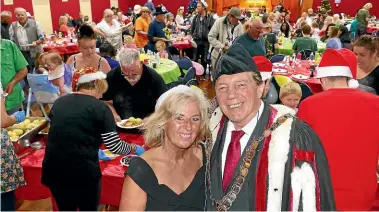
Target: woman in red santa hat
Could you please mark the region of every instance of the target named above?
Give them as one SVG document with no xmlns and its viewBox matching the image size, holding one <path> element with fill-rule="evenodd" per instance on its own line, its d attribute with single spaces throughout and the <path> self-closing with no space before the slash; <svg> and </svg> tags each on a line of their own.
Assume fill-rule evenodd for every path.
<svg viewBox="0 0 379 212">
<path fill-rule="evenodd" d="M 375 200 L 377 185 L 377 179 L 376 174 L 379 151 L 379 133 L 378 129 L 379 111 L 379 97 L 364 91 L 357 89 L 358 85 L 356 80 L 357 66 L 357 58 L 352 51 L 345 49 L 338 50 L 334 49 L 327 49 L 325 52 L 317 70 L 316 77 L 320 79 L 324 92 L 316 94 L 304 100 L 300 105 L 298 113 L 298 118 L 308 123 L 320 138 L 325 150 L 328 159 L 335 198 L 337 206 L 337 210 L 347 210 L 366 211 L 371 209 Z"/>
<path fill-rule="evenodd" d="M 93 68 L 87 68 L 76 71 L 73 76 L 72 88 L 74 93 L 62 97 L 57 100 L 51 110 L 49 116 L 51 123 L 42 170 L 42 183 L 49 188 L 57 203 L 59 210 L 64 211 L 76 211 L 77 209 L 87 211 L 97 211 L 99 203 L 101 187 L 101 174 L 99 164 L 99 148 L 103 141 L 105 145 L 112 153 L 128 155 L 129 153 L 142 154 L 145 150 L 139 146 L 121 141 L 116 131 L 116 127 L 112 113 L 110 109 L 103 101 L 99 100 L 108 87 L 105 74 Z"/>
</svg>

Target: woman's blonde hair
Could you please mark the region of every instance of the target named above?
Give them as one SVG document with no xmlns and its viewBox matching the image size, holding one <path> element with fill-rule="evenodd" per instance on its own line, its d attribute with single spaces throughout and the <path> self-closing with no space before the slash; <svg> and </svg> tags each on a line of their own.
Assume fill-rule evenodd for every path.
<svg viewBox="0 0 379 212">
<path fill-rule="evenodd" d="M 163 41 L 157 41 L 156 46 L 157 48 L 159 46 L 163 48 L 164 50 L 166 47 L 166 43 Z"/>
<path fill-rule="evenodd" d="M 108 84 L 106 80 L 104 79 L 99 79 L 90 82 L 84 83 L 78 85 L 76 90 L 74 91 L 78 91 L 82 89 L 91 90 L 97 90 L 95 91 L 99 94 L 103 94 L 107 91 L 108 87 Z"/>
<path fill-rule="evenodd" d="M 362 7 L 367 10 L 368 10 L 372 8 L 373 7 L 371 3 L 367 3 Z"/>
<path fill-rule="evenodd" d="M 152 148 L 162 146 L 165 136 L 165 126 L 167 122 L 173 119 L 176 115 L 180 114 L 184 107 L 190 103 L 196 102 L 200 112 L 200 131 L 194 143 L 197 144 L 199 140 L 203 140 L 208 135 L 209 129 L 209 121 L 207 113 L 209 107 L 209 103 L 202 92 L 191 88 L 191 90 L 174 92 L 170 94 L 166 97 L 158 108 L 156 108 L 155 112 L 145 119 L 144 122 L 145 123 L 142 128 L 146 131 L 144 133 L 145 145 L 146 145 Z"/>
<path fill-rule="evenodd" d="M 288 95 L 293 94 L 297 95 L 301 98 L 302 97 L 302 93 L 301 88 L 299 84 L 295 82 L 288 82 L 281 87 L 279 97 L 281 99 Z"/>
<path fill-rule="evenodd" d="M 59 26 L 63 24 L 64 24 L 65 21 L 68 20 L 66 16 L 60 16 L 59 19 Z"/>
</svg>

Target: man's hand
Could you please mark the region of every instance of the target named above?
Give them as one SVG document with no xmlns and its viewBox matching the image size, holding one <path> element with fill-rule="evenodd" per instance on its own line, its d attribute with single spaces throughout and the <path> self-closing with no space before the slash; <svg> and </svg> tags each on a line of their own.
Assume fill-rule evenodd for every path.
<svg viewBox="0 0 379 212">
<path fill-rule="evenodd" d="M 225 45 L 223 48 L 223 52 L 225 53 L 228 49 L 229 48 L 228 45 Z"/>
<path fill-rule="evenodd" d="M 15 83 L 12 81 L 8 83 L 4 91 L 4 93 L 6 93 L 11 94 L 13 90 Z"/>
<path fill-rule="evenodd" d="M 115 122 L 120 122 L 121 120 L 120 116 L 116 113 L 113 113 L 114 118 Z"/>
<path fill-rule="evenodd" d="M 32 42 L 31 46 L 29 47 L 34 48 L 37 46 L 37 42 L 33 41 L 35 42 Z"/>
</svg>

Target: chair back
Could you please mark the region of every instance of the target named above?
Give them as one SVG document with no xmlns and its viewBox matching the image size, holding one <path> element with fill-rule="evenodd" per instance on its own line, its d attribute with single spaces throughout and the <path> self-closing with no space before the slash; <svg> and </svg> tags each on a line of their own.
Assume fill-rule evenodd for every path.
<svg viewBox="0 0 379 212">
<path fill-rule="evenodd" d="M 196 70 L 192 67 L 190 68 L 189 68 L 187 73 L 185 75 L 183 79 L 183 84 L 185 84 L 191 80 L 195 78 Z"/>
<path fill-rule="evenodd" d="M 307 60 L 309 59 L 311 54 L 313 53 L 314 56 L 315 54 L 312 50 L 308 49 L 304 50 L 302 50 L 297 53 L 300 53 L 301 55 L 301 59 L 303 60 Z"/>
<path fill-rule="evenodd" d="M 310 87 L 306 84 L 302 82 L 298 82 L 298 83 L 300 86 L 302 93 L 301 101 L 302 101 L 310 96 L 314 95 L 313 94 L 313 93 Z"/>
<path fill-rule="evenodd" d="M 46 74 L 29 74 L 28 73 L 27 78 L 30 88 L 32 92 L 35 96 L 38 103 L 42 103 L 53 104 L 55 101 L 59 96 L 59 91 L 58 87 L 54 86 L 48 79 L 48 75 Z"/>
<path fill-rule="evenodd" d="M 275 55 L 270 58 L 271 63 L 274 63 L 283 61 L 285 57 L 285 55 L 280 55 L 282 54 L 278 55 Z"/>
<path fill-rule="evenodd" d="M 173 58 L 173 62 L 174 60 L 178 65 L 181 72 L 181 76 L 184 76 L 185 75 L 183 70 L 188 70 L 193 67 L 192 61 L 188 58 L 184 58 L 186 57 L 182 58 Z"/>
</svg>

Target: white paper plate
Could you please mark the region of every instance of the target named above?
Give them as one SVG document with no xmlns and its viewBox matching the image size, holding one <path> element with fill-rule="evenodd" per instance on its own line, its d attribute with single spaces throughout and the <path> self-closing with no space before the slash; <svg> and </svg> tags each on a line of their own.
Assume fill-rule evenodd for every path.
<svg viewBox="0 0 379 212">
<path fill-rule="evenodd" d="M 284 67 L 287 65 L 283 63 L 273 63 L 273 66 L 276 67 Z"/>
<path fill-rule="evenodd" d="M 124 157 L 123 156 L 120 160 L 120 162 L 123 166 L 127 166 L 128 167 L 130 163 L 130 160 L 136 157 L 138 157 L 138 155 L 130 154 L 132 155 L 128 155 Z"/>
<path fill-rule="evenodd" d="M 296 79 L 303 80 L 309 79 L 310 77 L 305 75 L 299 74 L 295 74 L 297 75 L 292 75 L 291 77 Z"/>
<path fill-rule="evenodd" d="M 130 119 L 124 119 L 126 120 L 121 120 L 121 121 L 116 123 L 118 127 L 125 129 L 134 129 L 139 127 L 143 125 L 145 123 L 142 123 L 139 125 L 128 127 L 123 126 L 122 124 L 125 122 L 129 120 Z"/>
<path fill-rule="evenodd" d="M 286 73 L 289 71 L 285 69 L 275 68 L 274 67 L 273 72 L 278 73 Z"/>
</svg>

